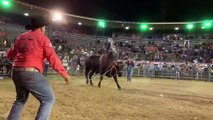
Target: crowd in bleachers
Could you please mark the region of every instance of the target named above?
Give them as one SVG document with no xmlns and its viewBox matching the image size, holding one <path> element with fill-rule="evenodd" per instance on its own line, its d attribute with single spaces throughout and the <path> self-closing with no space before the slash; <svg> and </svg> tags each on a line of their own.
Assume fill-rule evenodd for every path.
<svg viewBox="0 0 213 120">
<path fill-rule="evenodd" d="M 213 48 L 212 50 L 213 35 L 209 34 L 203 34 L 199 35 L 193 34 L 164 34 L 160 35 L 158 34 L 154 35 L 150 35 L 144 36 L 131 34 L 125 35 L 119 35 L 113 34 L 112 36 L 115 42 L 117 50 L 119 51 L 118 56 L 121 60 L 124 56 L 129 55 L 137 60 L 158 61 L 182 61 L 180 62 L 189 61 L 197 61 L 202 63 L 211 62 L 211 58 L 213 57 Z M 50 39 L 58 52 L 58 54 L 63 54 L 64 52 L 68 53 L 75 49 L 80 48 L 87 52 L 93 52 L 97 55 L 97 51 L 103 51 L 104 47 L 108 37 L 104 36 L 88 35 L 64 32 L 65 31 L 59 31 L 47 30 L 47 34 Z M 8 24 L 7 27 L 7 33 L 8 41 L 6 42 L 12 41 L 16 38 L 18 34 L 25 31 L 24 28 L 18 25 Z"/>
<path fill-rule="evenodd" d="M 182 62 L 187 61 L 203 63 L 210 63 L 212 62 L 213 54 L 213 47 L 212 42 L 206 42 L 190 47 L 189 48 L 187 44 L 179 44 L 173 41 L 170 42 L 166 41 L 168 42 L 163 42 L 159 44 L 158 45 L 153 43 L 151 44 L 145 45 L 143 49 L 144 49 L 144 52 L 141 52 L 146 56 L 146 60 L 157 61 L 165 61 Z"/>
<path fill-rule="evenodd" d="M 149 66 L 149 72 L 151 69 L 155 69 L 155 71 L 161 71 L 165 69 L 175 71 L 174 73 L 178 73 L 177 70 L 184 71 L 182 70 L 195 71 L 203 71 L 211 67 L 208 63 L 212 63 L 213 55 L 213 39 L 212 35 L 194 35 L 172 34 L 166 34 L 162 35 L 157 35 L 142 37 L 140 35 L 120 36 L 113 35 L 112 37 L 114 40 L 115 45 L 118 52 L 115 59 L 125 60 L 127 58 L 131 58 L 137 62 L 146 61 L 144 64 L 140 64 L 137 66 L 146 71 L 147 67 L 143 66 Z M 106 48 L 106 44 L 108 37 L 103 36 L 89 35 L 85 35 L 73 33 L 63 32 L 56 32 L 50 30 L 47 34 L 51 41 L 58 55 L 62 59 L 64 66 L 68 69 L 72 69 L 70 70 L 73 74 L 75 70 L 79 69 L 77 63 L 77 58 L 80 57 L 82 64 L 86 57 L 94 54 L 99 55 L 103 53 Z M 19 31 L 24 32 L 24 30 L 16 30 L 21 29 L 20 25 L 14 28 L 14 25 L 8 25 L 8 38 L 11 42 L 17 37 L 12 35 L 20 34 Z M 167 64 L 168 62 L 180 63 L 182 64 Z M 161 62 L 161 64 L 155 64 L 152 62 Z M 201 63 L 206 63 L 204 68 Z M 147 60 L 150 65 L 146 64 Z M 162 62 L 166 64 L 162 66 Z M 16 34 L 13 34 L 14 30 Z M 149 73 L 148 71 L 143 73 Z M 203 70 L 196 70 L 201 69 Z"/>
</svg>

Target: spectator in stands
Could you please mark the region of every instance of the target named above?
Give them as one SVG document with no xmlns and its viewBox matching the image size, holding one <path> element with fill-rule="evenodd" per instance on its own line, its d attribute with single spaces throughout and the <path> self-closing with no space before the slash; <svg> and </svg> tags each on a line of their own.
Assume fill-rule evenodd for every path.
<svg viewBox="0 0 213 120">
<path fill-rule="evenodd" d="M 176 63 L 175 70 L 175 79 L 180 79 L 180 74 L 181 70 L 179 65 L 177 64 Z"/>
<path fill-rule="evenodd" d="M 154 64 L 154 77 L 157 77 L 160 70 L 158 66 L 158 64 Z"/>
<path fill-rule="evenodd" d="M 127 64 L 127 82 L 131 82 L 132 75 L 134 71 L 134 62 L 130 59 L 128 59 Z"/>
<path fill-rule="evenodd" d="M 142 69 L 143 67 L 142 71 L 143 69 L 143 75 L 144 77 L 148 77 L 148 69 L 149 65 L 148 62 L 146 62 L 144 63 Z"/>
<path fill-rule="evenodd" d="M 6 69 L 6 74 L 9 78 L 11 75 L 12 69 L 12 65 L 11 61 L 10 61 L 6 59 L 5 58 L 4 65 Z"/>
<path fill-rule="evenodd" d="M 45 58 L 44 65 L 44 70 L 43 75 L 46 76 L 48 72 L 49 64 L 49 63 Z"/>
<path fill-rule="evenodd" d="M 0 74 L 3 74 L 4 72 L 4 65 L 2 61 L 0 61 L 0 69 L 1 73 Z"/>
<path fill-rule="evenodd" d="M 25 33 L 20 35 L 16 40 L 13 48 L 7 51 L 7 59 L 13 59 L 13 71 L 12 78 L 14 82 L 16 89 L 17 96 L 7 119 L 10 120 L 19 120 L 25 104 L 28 99 L 29 93 L 30 93 L 38 99 L 40 103 L 40 106 L 35 119 L 38 120 L 48 120 L 55 100 L 55 97 L 52 90 L 49 85 L 48 82 L 42 74 L 43 72 L 43 61 L 46 57 L 49 62 L 51 66 L 64 78 L 68 84 L 70 80 L 69 76 L 62 65 L 60 60 L 56 54 L 49 39 L 45 35 L 45 27 L 47 24 L 47 20 L 40 16 L 31 18 L 31 24 L 27 25 L 26 27 L 29 31 Z"/>
<path fill-rule="evenodd" d="M 77 73 L 78 64 L 77 61 L 78 58 L 76 54 L 71 60 L 70 63 L 71 73 L 72 75 L 76 75 Z"/>
<path fill-rule="evenodd" d="M 199 68 L 198 64 L 195 64 L 195 80 L 199 80 L 199 71 L 200 73 Z"/>
<path fill-rule="evenodd" d="M 68 62 L 69 58 L 68 60 L 66 56 L 63 56 L 62 63 L 62 64 L 66 71 L 68 67 Z"/>
</svg>

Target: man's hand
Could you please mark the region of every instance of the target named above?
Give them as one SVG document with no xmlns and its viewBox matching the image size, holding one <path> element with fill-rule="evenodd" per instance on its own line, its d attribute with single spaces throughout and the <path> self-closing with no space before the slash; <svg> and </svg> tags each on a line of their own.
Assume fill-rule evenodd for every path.
<svg viewBox="0 0 213 120">
<path fill-rule="evenodd" d="M 68 84 L 70 83 L 70 76 L 68 74 L 65 78 L 64 76 L 64 79 L 67 85 Z"/>
</svg>

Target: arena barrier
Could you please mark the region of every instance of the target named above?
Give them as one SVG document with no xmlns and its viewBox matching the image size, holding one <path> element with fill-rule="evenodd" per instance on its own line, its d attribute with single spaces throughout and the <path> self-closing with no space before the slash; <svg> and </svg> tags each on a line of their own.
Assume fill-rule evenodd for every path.
<svg viewBox="0 0 213 120">
<path fill-rule="evenodd" d="M 212 69 L 209 68 L 207 69 L 204 68 L 202 67 L 207 65 L 200 64 L 200 68 L 196 70 L 185 70 L 179 71 L 172 69 L 160 69 L 162 70 L 157 69 L 153 69 L 151 66 L 146 68 L 140 67 L 137 66 L 137 63 L 136 66 L 134 69 L 133 73 L 133 77 L 140 77 L 157 78 L 161 78 L 178 79 L 196 80 L 209 81 L 213 81 L 213 73 Z M 77 72 L 73 74 L 70 70 L 68 70 L 71 75 L 80 75 L 84 76 L 84 72 L 83 67 L 78 70 L 80 71 L 75 71 Z M 56 74 L 56 72 L 50 68 L 48 71 L 48 75 L 55 74 Z M 122 73 L 123 71 L 123 75 L 126 76 L 126 67 L 124 67 Z"/>
<path fill-rule="evenodd" d="M 213 64 L 199 63 L 186 63 L 168 62 L 156 62 L 142 61 L 139 61 L 135 62 L 135 67 L 133 72 L 133 76 L 145 77 L 156 78 L 162 78 L 179 79 L 198 80 L 213 81 Z M 125 68 L 124 69 L 125 71 Z M 125 75 L 125 72 L 124 73 Z"/>
<path fill-rule="evenodd" d="M 145 66 L 141 64 L 147 63 L 143 61 L 144 62 L 138 61 L 140 62 L 135 62 L 135 66 L 133 72 L 132 71 L 133 77 L 137 76 L 138 77 L 159 78 L 163 78 L 178 79 L 196 80 L 209 81 L 213 81 L 213 69 L 211 68 L 212 64 L 197 64 L 198 67 L 195 69 L 178 70 L 174 68 L 168 67 L 169 68 L 157 69 L 152 65 L 161 65 L 163 64 L 160 62 L 150 62 L 149 65 Z M 10 71 L 9 71 L 4 67 L 3 66 L 0 70 L 0 78 L 10 76 Z M 84 77 L 84 71 L 82 66 L 79 70 L 74 73 L 71 72 L 71 69 L 68 70 L 69 74 L 74 75 L 83 75 Z M 57 74 L 51 67 L 48 70 L 48 75 Z M 126 67 L 124 67 L 122 72 L 123 72 L 124 77 L 126 74 Z M 166 64 L 169 66 L 173 65 L 175 64 L 170 62 L 168 62 Z M 182 63 L 175 63 L 177 65 L 180 65 L 184 63 Z M 163 63 L 164 65 L 165 63 L 165 62 Z"/>
<path fill-rule="evenodd" d="M 213 72 L 208 71 L 198 72 L 194 71 L 190 71 L 178 72 L 174 70 L 157 70 L 151 69 L 153 70 L 147 70 L 136 68 L 135 68 L 133 73 L 133 77 L 136 76 L 140 77 L 157 78 L 163 78 L 176 79 L 180 79 L 195 80 L 212 81 L 213 81 Z M 124 75 L 126 75 L 126 73 L 124 70 Z"/>
</svg>

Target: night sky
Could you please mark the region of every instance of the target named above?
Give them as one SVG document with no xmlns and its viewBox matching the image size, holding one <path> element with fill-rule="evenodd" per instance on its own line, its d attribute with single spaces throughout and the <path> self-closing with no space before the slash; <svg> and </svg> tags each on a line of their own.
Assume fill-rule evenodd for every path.
<svg viewBox="0 0 213 120">
<path fill-rule="evenodd" d="M 54 8 L 58 8 L 63 10 L 69 13 L 78 15 L 98 18 L 105 19 L 115 20 L 128 21 L 139 21 L 158 22 L 187 21 L 191 21 L 207 19 L 213 19 L 213 0 L 19 0 L 21 1 L 51 9 Z"/>
</svg>

